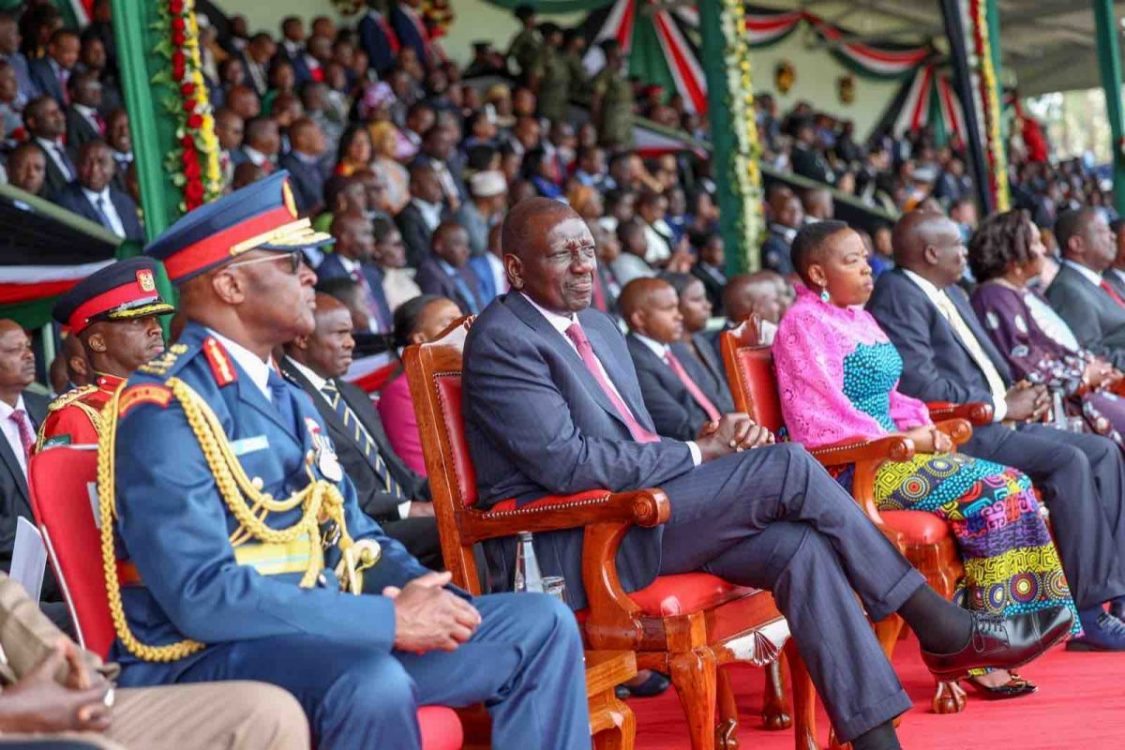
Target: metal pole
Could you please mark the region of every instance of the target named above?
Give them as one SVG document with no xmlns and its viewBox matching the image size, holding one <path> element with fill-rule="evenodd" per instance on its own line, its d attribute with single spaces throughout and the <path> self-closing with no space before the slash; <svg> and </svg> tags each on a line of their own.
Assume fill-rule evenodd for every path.
<svg viewBox="0 0 1125 750">
<path fill-rule="evenodd" d="M 972 88 L 972 79 L 968 61 L 968 50 L 959 0 L 940 0 L 943 21 L 950 46 L 950 57 L 954 73 L 953 84 L 965 116 L 970 160 L 977 196 L 983 215 L 990 214 L 994 209 L 990 186 L 987 155 L 984 148 L 975 99 Z"/>
<path fill-rule="evenodd" d="M 1099 69 L 1106 100 L 1106 110 L 1111 132 L 1111 161 L 1113 169 L 1114 202 L 1118 215 L 1125 215 L 1125 157 L 1123 153 L 1125 132 L 1121 91 L 1122 87 L 1122 76 L 1117 21 L 1112 0 L 1092 0 L 1095 21 Z"/>
</svg>

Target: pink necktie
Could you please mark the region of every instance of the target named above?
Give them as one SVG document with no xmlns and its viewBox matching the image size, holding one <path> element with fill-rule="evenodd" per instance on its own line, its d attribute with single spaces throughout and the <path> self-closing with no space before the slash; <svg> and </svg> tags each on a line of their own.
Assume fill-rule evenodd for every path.
<svg viewBox="0 0 1125 750">
<path fill-rule="evenodd" d="M 644 443 L 651 442 L 658 442 L 660 437 L 644 428 L 635 418 L 629 408 L 610 384 L 595 354 L 589 341 L 580 325 L 576 322 L 567 328 L 565 332 L 567 336 L 574 344 L 581 359 L 625 423 L 635 441 Z"/>
<path fill-rule="evenodd" d="M 699 388 L 683 367 L 681 363 L 669 349 L 665 354 L 665 360 L 696 402 L 708 416 L 709 420 L 714 421 L 720 419 L 720 414 L 714 405 Z"/>
<path fill-rule="evenodd" d="M 1112 298 L 1119 307 L 1125 308 L 1125 301 L 1113 288 L 1108 282 L 1102 280 L 1100 283 L 1100 287 Z"/>
<path fill-rule="evenodd" d="M 26 412 L 21 409 L 15 409 L 9 417 L 17 426 L 20 439 L 24 452 L 25 462 L 29 457 L 35 442 L 35 437 L 29 423 Z"/>
</svg>

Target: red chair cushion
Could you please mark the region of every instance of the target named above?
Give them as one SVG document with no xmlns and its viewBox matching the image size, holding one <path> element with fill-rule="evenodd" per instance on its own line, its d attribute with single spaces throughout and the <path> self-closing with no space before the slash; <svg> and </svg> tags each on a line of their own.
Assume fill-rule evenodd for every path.
<svg viewBox="0 0 1125 750">
<path fill-rule="evenodd" d="M 603 489 L 596 489 L 570 495 L 560 496 L 547 496 L 518 507 L 516 499 L 509 499 L 498 502 L 489 509 L 489 513 L 502 512 L 509 512 L 521 508 L 525 509 L 564 506 L 573 503 L 607 497 L 609 492 Z"/>
<path fill-rule="evenodd" d="M 757 422 L 775 433 L 779 431 L 784 424 L 773 367 L 772 354 L 769 347 L 742 347 L 737 350 L 736 359 L 748 389 L 751 403 L 751 417 Z"/>
<path fill-rule="evenodd" d="M 935 544 L 950 536 L 950 530 L 947 523 L 930 512 L 920 511 L 900 510 L 902 511 L 881 511 L 880 515 L 887 526 L 903 535 L 903 541 L 909 544 Z"/>
<path fill-rule="evenodd" d="M 462 394 L 461 373 L 435 373 L 437 390 L 440 400 L 440 408 L 444 431 L 448 441 L 456 482 L 457 500 L 465 507 L 472 507 L 478 500 L 474 470 L 469 453 L 464 430 L 464 423 L 462 415 Z"/>
<path fill-rule="evenodd" d="M 422 750 L 459 750 L 463 743 L 463 729 L 457 714 L 450 708 L 439 706 L 424 706 L 419 709 L 418 716 L 422 738 Z"/>
<path fill-rule="evenodd" d="M 751 588 L 737 586 L 718 577 L 703 572 L 659 576 L 649 586 L 628 595 L 640 607 L 643 614 L 651 616 L 675 616 L 712 608 L 731 600 L 758 591 Z M 578 623 L 583 626 L 588 616 L 588 610 L 579 610 L 575 614 Z"/>
<path fill-rule="evenodd" d="M 115 637 L 115 632 L 109 613 L 101 557 L 99 531 L 95 522 L 92 494 L 87 486 L 96 482 L 97 451 L 92 446 L 60 446 L 44 450 L 32 457 L 29 469 L 29 483 L 33 511 L 48 548 L 52 565 L 76 623 L 80 644 L 105 658 Z"/>
</svg>

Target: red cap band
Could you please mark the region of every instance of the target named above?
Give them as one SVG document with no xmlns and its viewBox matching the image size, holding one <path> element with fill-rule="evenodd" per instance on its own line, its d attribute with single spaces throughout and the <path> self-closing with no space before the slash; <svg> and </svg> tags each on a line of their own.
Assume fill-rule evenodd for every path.
<svg viewBox="0 0 1125 750">
<path fill-rule="evenodd" d="M 231 258 L 229 249 L 242 242 L 293 222 L 294 216 L 287 206 L 282 205 L 267 212 L 256 215 L 236 225 L 229 227 L 198 242 L 180 249 L 163 261 L 169 279 L 174 282 Z"/>
<path fill-rule="evenodd" d="M 138 284 L 134 279 L 129 282 L 92 297 L 77 307 L 68 319 L 68 326 L 71 332 L 77 334 L 87 327 L 91 318 L 127 303 L 147 301 L 155 302 L 160 300 L 156 293 L 138 295 Z"/>
</svg>

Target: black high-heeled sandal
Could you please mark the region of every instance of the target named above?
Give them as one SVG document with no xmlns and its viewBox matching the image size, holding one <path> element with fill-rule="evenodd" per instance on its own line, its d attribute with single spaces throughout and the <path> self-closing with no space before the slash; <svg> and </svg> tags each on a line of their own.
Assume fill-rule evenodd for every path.
<svg viewBox="0 0 1125 750">
<path fill-rule="evenodd" d="M 965 682 L 987 700 L 1003 700 L 1015 698 L 1035 693 L 1039 689 L 1036 685 L 1024 679 L 1014 672 L 1009 671 L 1009 682 L 998 686 L 988 686 L 982 683 L 975 677 L 965 677 Z"/>
</svg>

